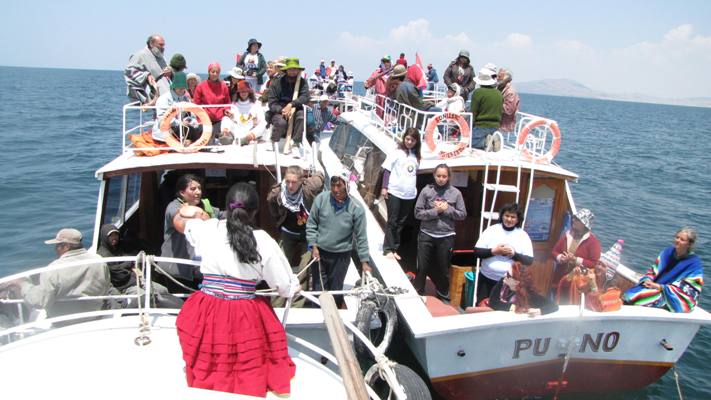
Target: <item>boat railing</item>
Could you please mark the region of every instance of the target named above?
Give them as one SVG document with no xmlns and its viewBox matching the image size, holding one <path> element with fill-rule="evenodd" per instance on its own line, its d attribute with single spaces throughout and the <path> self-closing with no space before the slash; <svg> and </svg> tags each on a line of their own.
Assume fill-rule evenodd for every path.
<svg viewBox="0 0 711 400">
<path fill-rule="evenodd" d="M 122 116 L 123 125 L 121 139 L 121 148 L 123 153 L 139 153 L 147 151 L 165 151 L 170 149 L 162 144 L 153 147 L 146 145 L 139 147 L 135 146 L 130 139 L 132 135 L 151 134 L 156 124 L 157 107 L 142 105 L 136 102 L 123 105 Z M 225 147 L 214 142 L 214 140 L 210 140 L 208 144 L 200 148 L 204 151 L 218 151 Z M 203 109 L 216 108 L 229 108 L 233 104 L 205 104 L 198 106 Z M 306 118 L 304 118 L 304 125 L 297 128 L 303 130 L 303 134 L 306 135 Z M 182 103 L 175 103 L 180 113 L 184 112 L 181 106 Z M 263 138 L 268 138 L 269 134 L 268 130 L 263 133 Z M 181 131 L 179 139 L 181 142 L 185 139 Z M 213 138 L 218 133 L 213 131 Z"/>
<path fill-rule="evenodd" d="M 0 327 L 0 345 L 12 341 L 13 336 L 21 338 L 31 334 L 39 327 L 46 331 L 53 328 L 53 322 L 82 321 L 93 316 L 97 312 L 109 306 L 113 311 L 124 309 L 135 309 L 136 305 L 151 305 L 155 294 L 153 285 L 146 283 L 153 282 L 152 270 L 156 263 L 176 263 L 186 265 L 199 266 L 201 262 L 176 258 L 146 256 L 144 252 L 134 256 L 110 257 L 74 261 L 56 262 L 44 267 L 37 268 L 0 278 L 0 287 L 5 289 L 0 301 L 0 313 L 7 319 Z M 134 262 L 134 270 L 137 275 L 137 290 L 131 294 L 121 293 L 113 288 L 110 281 L 96 282 L 97 286 L 106 285 L 101 289 L 95 289 L 96 294 L 67 297 L 57 297 L 56 287 L 42 286 L 46 282 L 55 282 L 61 274 L 71 269 L 106 268 L 104 272 L 108 278 L 108 264 Z M 41 297 L 47 296 L 47 307 L 55 308 L 60 307 L 60 315 L 48 319 L 45 310 L 34 306 L 19 293 L 8 289 L 13 286 L 17 287 L 26 282 L 40 285 Z M 9 323 L 9 329 L 1 330 Z M 23 331 L 22 325 L 29 329 Z M 66 274 L 75 274 L 72 270 Z M 163 269 L 159 265 L 156 269 Z M 22 335 L 16 336 L 19 331 Z M 82 279 L 93 279 L 86 277 Z"/>
<path fill-rule="evenodd" d="M 449 143 L 456 142 L 460 126 L 446 118 L 442 118 L 443 112 L 422 111 L 382 95 L 367 95 L 359 98 L 354 103 L 360 111 L 370 116 L 371 123 L 394 140 L 398 140 L 407 128 L 414 127 L 421 131 L 424 140 L 428 140 L 428 135 L 433 135 L 432 140 L 436 143 Z M 510 131 L 498 130 L 493 134 L 500 139 L 501 147 L 517 154 L 519 159 L 523 161 L 532 161 L 540 163 L 551 163 L 560 146 L 560 134 L 556 120 L 532 114 L 517 111 L 514 129 Z M 473 115 L 469 112 L 458 113 L 463 118 L 469 128 L 473 126 Z M 427 129 L 430 122 L 435 117 L 441 119 L 436 125 L 436 129 Z M 471 153 L 465 151 L 464 155 Z"/>
<path fill-rule="evenodd" d="M 445 142 L 458 141 L 457 136 L 461 132 L 456 123 L 447 119 L 441 119 L 442 115 L 447 113 L 440 111 L 424 111 L 381 95 L 376 95 L 372 97 L 362 97 L 358 99 L 358 106 L 362 111 L 370 112 L 372 122 L 394 140 L 400 139 L 405 130 L 412 127 L 416 128 L 424 135 L 428 134 L 428 126 L 434 118 L 440 119 L 431 129 L 434 142 Z M 466 122 L 470 127 L 473 120 L 471 112 L 458 113 Z"/>
</svg>

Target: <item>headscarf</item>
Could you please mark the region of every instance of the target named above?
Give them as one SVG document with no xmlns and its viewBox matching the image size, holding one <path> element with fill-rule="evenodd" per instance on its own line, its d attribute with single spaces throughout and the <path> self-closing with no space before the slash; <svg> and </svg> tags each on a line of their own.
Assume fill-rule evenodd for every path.
<svg viewBox="0 0 711 400">
<path fill-rule="evenodd" d="M 283 180 L 281 184 L 281 202 L 284 207 L 288 210 L 292 212 L 299 212 L 301 207 L 304 203 L 303 202 L 303 186 L 300 186 L 298 190 L 293 194 L 288 191 L 285 180 Z"/>
<path fill-rule="evenodd" d="M 221 67 L 219 63 L 220 62 L 214 61 L 208 65 L 208 73 L 211 69 L 216 68 L 220 70 L 221 70 Z"/>
<path fill-rule="evenodd" d="M 411 65 L 407 70 L 406 79 L 410 80 L 418 89 L 422 90 L 427 87 L 426 81 L 422 70 L 419 65 Z"/>
</svg>

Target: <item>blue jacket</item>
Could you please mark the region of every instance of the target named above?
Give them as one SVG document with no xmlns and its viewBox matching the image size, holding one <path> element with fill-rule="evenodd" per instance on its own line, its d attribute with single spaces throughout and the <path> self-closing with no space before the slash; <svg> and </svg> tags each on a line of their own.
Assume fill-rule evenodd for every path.
<svg viewBox="0 0 711 400">
<path fill-rule="evenodd" d="M 432 68 L 427 73 L 427 81 L 436 83 L 439 82 L 438 73 L 437 75 L 436 69 Z"/>
</svg>

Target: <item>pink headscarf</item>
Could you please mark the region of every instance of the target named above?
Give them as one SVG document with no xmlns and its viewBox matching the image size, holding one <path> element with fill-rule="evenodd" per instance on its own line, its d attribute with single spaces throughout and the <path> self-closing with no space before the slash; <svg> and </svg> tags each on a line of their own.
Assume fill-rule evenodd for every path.
<svg viewBox="0 0 711 400">
<path fill-rule="evenodd" d="M 213 69 L 216 68 L 219 70 L 221 70 L 221 67 L 219 63 L 220 62 L 214 61 L 208 65 L 208 72 Z"/>
<path fill-rule="evenodd" d="M 416 64 L 408 67 L 406 77 L 409 80 L 417 87 L 422 90 L 427 87 L 426 81 L 421 67 Z"/>
</svg>

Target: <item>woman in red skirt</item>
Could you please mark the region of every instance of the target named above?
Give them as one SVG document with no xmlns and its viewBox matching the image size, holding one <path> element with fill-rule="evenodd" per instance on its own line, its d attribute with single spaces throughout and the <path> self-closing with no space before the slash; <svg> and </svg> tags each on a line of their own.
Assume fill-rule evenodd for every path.
<svg viewBox="0 0 711 400">
<path fill-rule="evenodd" d="M 254 188 L 246 183 L 238 183 L 229 189 L 226 200 L 226 220 L 211 219 L 201 208 L 185 205 L 174 218 L 175 229 L 183 233 L 202 258 L 200 270 L 204 276 L 201 290 L 190 296 L 179 313 L 176 324 L 186 366 L 187 383 L 191 387 L 265 397 L 268 390 L 282 396 L 290 394 L 290 380 L 295 376 L 295 366 L 288 354 L 286 335 L 268 300 L 254 295 L 257 281 L 264 280 L 283 297 L 290 297 L 299 289 L 299 281 L 292 277 L 291 268 L 278 245 L 265 231 L 254 229 L 254 218 L 259 206 L 258 196 Z"/>
</svg>

